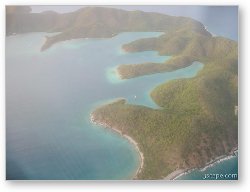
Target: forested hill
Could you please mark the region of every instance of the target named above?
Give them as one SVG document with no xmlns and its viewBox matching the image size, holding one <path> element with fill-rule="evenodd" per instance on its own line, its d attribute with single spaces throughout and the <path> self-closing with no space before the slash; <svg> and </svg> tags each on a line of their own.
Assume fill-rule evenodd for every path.
<svg viewBox="0 0 250 192">
<path fill-rule="evenodd" d="M 140 39 L 123 46 L 126 51 L 133 52 L 152 50 L 162 55 L 169 55 L 173 58 L 162 64 L 150 63 L 119 65 L 118 70 L 122 78 L 132 78 L 148 74 L 171 71 L 188 66 L 194 61 L 198 61 L 204 64 L 204 68 L 194 78 L 173 80 L 159 85 L 153 89 L 150 95 L 153 100 L 159 107 L 158 109 L 149 108 L 144 106 L 129 104 L 124 100 L 101 106 L 94 110 L 92 114 L 95 122 L 119 129 L 122 133 L 131 136 L 137 143 L 144 156 L 144 167 L 137 177 L 141 179 L 156 179 L 163 178 L 175 170 L 202 167 L 207 163 L 221 155 L 230 154 L 238 145 L 238 46 L 237 42 L 221 37 L 214 37 L 204 28 L 203 24 L 190 18 L 169 16 L 156 13 L 147 13 L 139 11 L 126 11 L 117 9 L 98 7 L 87 7 L 71 13 L 60 14 L 55 12 L 31 13 L 29 7 L 20 7 L 8 6 L 6 10 L 6 34 L 8 35 L 31 32 L 61 32 L 56 35 L 48 37 L 41 50 L 45 50 L 55 43 L 66 40 L 78 38 L 108 38 L 123 32 L 156 31 L 165 32 L 162 36 L 155 38 Z"/>
<path fill-rule="evenodd" d="M 31 13 L 31 9 L 26 6 L 6 6 L 6 33 L 7 35 L 31 32 L 62 32 L 54 36 L 48 37 L 46 42 L 41 49 L 45 50 L 57 42 L 71 39 L 82 38 L 100 38 L 111 37 L 123 32 L 141 32 L 154 31 L 169 32 L 179 30 L 189 30 L 207 36 L 211 36 L 200 22 L 189 18 L 183 17 L 170 16 L 157 13 L 153 13 L 138 11 L 127 11 L 118 9 L 102 7 L 86 7 L 70 13 L 57 13 L 52 11 L 48 11 L 40 13 Z"/>
</svg>

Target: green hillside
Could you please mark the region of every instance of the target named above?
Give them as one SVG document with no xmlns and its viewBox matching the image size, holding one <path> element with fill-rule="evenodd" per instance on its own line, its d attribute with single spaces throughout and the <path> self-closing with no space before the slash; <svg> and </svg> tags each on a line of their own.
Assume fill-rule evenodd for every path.
<svg viewBox="0 0 250 192">
<path fill-rule="evenodd" d="M 144 106 L 128 104 L 124 99 L 99 107 L 92 113 L 95 122 L 107 124 L 110 128 L 116 127 L 136 141 L 144 155 L 144 167 L 137 177 L 141 179 L 156 179 L 163 178 L 176 169 L 201 167 L 216 157 L 228 153 L 238 145 L 238 121 L 235 109 L 238 105 L 238 46 L 237 42 L 221 37 L 214 37 L 206 31 L 203 25 L 197 21 L 183 17 L 176 17 L 153 13 L 147 13 L 139 11 L 127 11 L 109 8 L 93 7 L 87 7 L 71 13 L 60 14 L 55 12 L 31 13 L 29 7 L 21 7 L 7 6 L 6 13 L 6 34 L 34 32 L 61 32 L 48 38 L 41 50 L 45 51 L 55 43 L 69 39 L 82 38 L 103 37 L 108 38 L 123 32 L 144 31 L 160 31 L 165 33 L 159 37 L 136 40 L 123 46 L 124 50 L 130 52 L 146 51 L 151 50 L 156 51 L 161 55 L 171 56 L 171 59 L 163 63 L 122 64 L 117 69 L 122 78 L 134 78 L 139 76 L 176 70 L 191 65 L 193 61 L 199 61 L 205 65 L 195 78 L 174 80 L 164 83 L 154 88 L 151 94 L 152 99 L 157 103 L 160 109 L 154 109 Z"/>
<path fill-rule="evenodd" d="M 59 34 L 49 37 L 41 49 L 42 51 L 47 49 L 55 43 L 66 40 L 80 38 L 106 38 L 111 37 L 119 33 L 124 32 L 143 31 L 141 32 L 152 31 L 174 31 L 180 28 L 188 28 L 201 34 L 210 35 L 201 23 L 192 19 L 181 17 L 177 17 L 154 13 L 147 13 L 140 11 L 126 11 L 112 8 L 94 7 L 86 7 L 74 12 L 61 14 L 50 11 L 42 13 L 30 13 L 29 7 L 19 6 L 6 6 L 6 34 L 10 35 L 14 33 L 41 32 L 61 32 Z"/>
<path fill-rule="evenodd" d="M 177 30 L 176 32 L 168 33 L 167 32 L 163 35 L 157 38 L 140 39 L 128 44 L 124 45 L 123 48 L 124 50 L 129 52 L 146 51 L 150 51 L 152 50 L 157 51 L 161 55 L 171 55 L 172 58 L 163 63 L 125 64 L 118 66 L 117 70 L 122 79 L 126 79 L 144 75 L 156 73 L 176 70 L 191 65 L 193 61 L 197 61 L 205 63 L 209 60 L 212 60 L 223 57 L 237 57 L 237 43 L 231 40 L 221 37 L 213 37 L 205 34 L 200 34 L 195 32 L 190 29 L 186 29 L 185 31 L 181 31 Z"/>
<path fill-rule="evenodd" d="M 189 79 L 173 80 L 158 86 L 151 92 L 151 98 L 162 108 L 154 109 L 128 104 L 123 101 L 103 106 L 95 110 L 94 113 L 97 121 L 106 122 L 110 127 L 114 127 L 122 129 L 123 133 L 132 136 L 135 140 L 139 142 L 139 146 L 145 157 L 144 170 L 137 176 L 142 179 L 155 179 L 162 178 L 177 169 L 185 169 L 201 167 L 213 159 L 221 155 L 230 153 L 231 150 L 237 147 L 238 139 L 238 123 L 237 114 L 235 114 L 235 108 L 238 104 L 238 47 L 236 42 L 222 37 L 213 37 L 189 31 L 182 32 L 180 33 L 167 33 L 157 38 L 142 39 L 123 46 L 125 50 L 132 52 L 151 50 L 158 51 L 160 55 L 172 55 L 171 59 L 162 64 L 152 63 L 122 65 L 118 66 L 118 71 L 122 78 L 131 78 L 143 75 L 168 71 L 171 71 L 191 65 L 193 61 L 198 61 L 204 64 L 203 70 L 199 72 L 196 77 Z"/>
<path fill-rule="evenodd" d="M 93 113 L 97 122 L 104 122 L 111 127 L 119 128 L 124 134 L 128 134 L 138 142 L 139 146 L 145 157 L 143 170 L 138 176 L 139 179 L 156 179 L 163 178 L 174 170 L 190 168 L 201 167 L 213 159 L 221 155 L 228 154 L 233 148 L 237 147 L 238 139 L 237 115 L 235 115 L 234 109 L 237 105 L 237 60 L 226 59 L 207 63 L 202 71 L 194 78 L 190 79 L 174 80 L 156 87 L 151 93 L 152 98 L 161 108 L 156 110 L 142 106 L 128 104 L 123 101 L 113 103 L 97 108 Z"/>
</svg>

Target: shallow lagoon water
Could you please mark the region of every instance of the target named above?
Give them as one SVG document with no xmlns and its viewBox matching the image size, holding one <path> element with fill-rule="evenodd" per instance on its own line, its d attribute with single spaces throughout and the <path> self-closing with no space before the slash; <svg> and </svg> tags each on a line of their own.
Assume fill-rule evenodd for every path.
<svg viewBox="0 0 250 192">
<path fill-rule="evenodd" d="M 191 66 L 172 72 L 149 75 L 122 81 L 113 73 L 113 69 L 119 64 L 125 64 L 149 62 L 163 62 L 171 57 L 159 56 L 155 51 L 149 51 L 138 53 L 127 53 L 121 52 L 121 45 L 140 38 L 157 36 L 162 33 L 150 32 L 124 33 L 109 39 L 78 39 L 58 43 L 44 52 L 40 52 L 40 48 L 44 41 L 45 33 L 33 33 L 6 37 L 6 116 L 7 120 L 6 139 L 7 179 L 131 179 L 139 166 L 139 156 L 133 145 L 117 134 L 107 129 L 91 124 L 89 117 L 90 112 L 97 106 L 113 99 L 121 97 L 126 98 L 129 103 L 144 105 L 150 107 L 158 107 L 149 96 L 150 91 L 157 85 L 173 79 L 194 77 L 203 65 L 196 62 Z"/>
</svg>

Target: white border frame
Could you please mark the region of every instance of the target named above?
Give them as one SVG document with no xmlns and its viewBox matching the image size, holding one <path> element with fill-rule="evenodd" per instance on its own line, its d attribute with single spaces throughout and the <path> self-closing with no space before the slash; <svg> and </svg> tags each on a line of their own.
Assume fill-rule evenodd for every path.
<svg viewBox="0 0 250 192">
<path fill-rule="evenodd" d="M 0 120 L 1 125 L 0 140 L 0 153 L 0 191 L 8 191 L 43 192 L 57 191 L 64 192 L 71 190 L 78 191 L 89 189 L 95 190 L 95 192 L 102 191 L 110 191 L 114 190 L 119 191 L 137 191 L 135 192 L 156 190 L 163 191 L 183 191 L 187 192 L 202 191 L 206 192 L 214 190 L 219 191 L 249 191 L 250 185 L 250 179 L 248 174 L 250 161 L 249 154 L 249 146 L 250 139 L 246 137 L 250 136 L 250 126 L 247 126 L 247 115 L 250 114 L 250 108 L 249 103 L 250 94 L 249 87 L 247 90 L 247 82 L 250 81 L 250 62 L 245 51 L 250 51 L 249 47 L 249 24 L 250 8 L 247 0 L 242 0 L 219 0 L 221 1 L 207 0 L 191 0 L 184 1 L 178 0 L 173 1 L 167 0 L 126 0 L 128 1 L 121 0 L 118 2 L 114 0 L 105 0 L 105 2 L 100 0 L 87 0 L 83 1 L 77 0 L 62 0 L 59 2 L 55 0 L 26 0 L 22 1 L 18 0 L 2 0 L 0 3 L 0 39 L 1 45 L 0 50 L 0 58 L 1 62 L 0 67 Z M 239 39 L 239 57 L 240 55 L 239 64 L 239 86 L 240 84 L 239 101 L 240 110 L 239 127 L 240 132 L 239 139 L 240 152 L 239 171 L 239 181 L 175 181 L 177 182 L 162 181 L 79 181 L 5 181 L 5 59 L 5 5 L 239 5 L 239 16 L 240 20 L 239 24 L 240 28 Z"/>
</svg>

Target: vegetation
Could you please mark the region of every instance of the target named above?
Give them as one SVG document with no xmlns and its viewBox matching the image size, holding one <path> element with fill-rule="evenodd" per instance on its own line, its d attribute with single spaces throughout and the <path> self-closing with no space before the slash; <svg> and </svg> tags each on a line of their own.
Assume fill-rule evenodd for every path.
<svg viewBox="0 0 250 192">
<path fill-rule="evenodd" d="M 158 38 L 145 39 L 136 41 L 124 46 L 127 51 L 135 51 L 156 50 L 162 55 L 173 55 L 172 59 L 163 64 L 149 63 L 144 64 L 124 65 L 119 66 L 118 69 L 123 78 L 130 78 L 143 75 L 160 72 L 170 71 L 190 65 L 194 61 L 199 61 L 205 64 L 204 68 L 195 78 L 189 79 L 185 79 L 173 80 L 156 87 L 151 93 L 151 97 L 161 108 L 157 109 L 153 109 L 142 106 L 131 105 L 124 102 L 113 103 L 99 108 L 95 110 L 94 114 L 98 120 L 108 123 L 112 127 L 120 128 L 122 132 L 131 136 L 139 143 L 140 148 L 144 154 L 145 160 L 144 167 L 137 178 L 146 179 L 153 179 L 162 178 L 177 169 L 181 169 L 201 167 L 216 157 L 230 152 L 233 148 L 237 147 L 238 139 L 238 121 L 234 111 L 238 98 L 237 92 L 238 66 L 237 43 L 228 39 L 203 35 L 187 31 L 181 34 L 177 33 L 178 39 L 172 33 L 170 38 L 166 34 Z"/>
<path fill-rule="evenodd" d="M 6 6 L 6 34 L 10 35 L 14 33 L 41 32 L 62 32 L 60 33 L 49 37 L 41 49 L 43 51 L 52 46 L 53 44 L 61 41 L 79 38 L 104 38 L 111 37 L 119 33 L 124 32 L 143 31 L 141 32 L 152 31 L 175 31 L 179 28 L 183 29 L 188 28 L 198 33 L 210 35 L 201 23 L 192 19 L 181 17 L 177 17 L 154 13 L 147 13 L 140 11 L 126 11 L 112 8 L 94 7 L 86 7 L 74 12 L 60 14 L 52 11 L 48 11 L 41 13 L 30 13 L 29 7 L 23 6 Z"/>
<path fill-rule="evenodd" d="M 203 62 L 203 60 L 214 60 L 215 58 L 226 57 L 237 57 L 237 43 L 231 40 L 220 37 L 213 37 L 210 35 L 204 34 L 200 34 L 196 32 L 191 29 L 183 31 L 167 32 L 160 37 L 156 38 L 141 39 L 125 45 L 124 44 L 123 49 L 129 52 L 146 51 L 150 50 L 154 50 L 158 51 L 160 55 L 169 55 L 173 56 L 172 58 L 163 63 L 154 63 L 132 64 L 121 65 L 117 68 L 119 75 L 120 73 L 121 78 L 126 79 L 149 74 L 162 72 L 171 71 L 192 65 L 193 61 L 198 61 Z"/>
<path fill-rule="evenodd" d="M 147 108 L 149 107 L 128 104 L 124 101 L 117 102 L 102 106 L 96 109 L 93 114 L 96 120 L 106 123 L 111 127 L 119 128 L 124 134 L 128 134 L 138 142 L 140 149 L 144 155 L 144 167 L 138 176 L 139 179 L 158 179 L 164 177 L 173 171 L 180 168 L 190 168 L 201 167 L 211 160 L 221 155 L 229 153 L 233 148 L 237 146 L 238 131 L 237 126 L 237 117 L 234 112 L 234 108 L 237 103 L 237 60 L 222 59 L 212 62 L 206 63 L 205 67 L 195 78 L 189 79 L 173 80 L 157 87 L 150 93 L 153 99 L 161 108 L 157 109 Z"/>
<path fill-rule="evenodd" d="M 118 72 L 121 79 L 127 79 L 145 75 L 156 73 L 160 73 L 172 71 L 189 66 L 190 65 L 195 61 L 193 57 L 187 56 L 175 56 L 177 57 L 172 57 L 171 59 L 167 61 L 163 64 L 156 63 L 152 63 L 134 64 L 119 65 L 117 69 L 117 73 Z"/>
<path fill-rule="evenodd" d="M 212 159 L 220 155 L 229 153 L 238 144 L 237 116 L 234 111 L 238 98 L 237 92 L 238 86 L 238 46 L 236 42 L 222 37 L 214 37 L 206 30 L 202 24 L 192 19 L 181 17 L 175 17 L 153 13 L 146 13 L 138 11 L 126 11 L 108 8 L 92 7 L 84 8 L 72 13 L 59 14 L 54 12 L 47 12 L 38 14 L 30 13 L 30 8 L 8 6 L 6 17 L 7 21 L 6 34 L 33 32 L 62 32 L 54 36 L 48 37 L 41 50 L 45 50 L 57 42 L 74 38 L 95 37 L 111 37 L 121 32 L 132 31 L 161 31 L 165 33 L 160 37 L 137 40 L 123 47 L 126 51 L 135 52 L 139 51 L 152 50 L 158 51 L 160 55 L 172 55 L 171 59 L 162 64 L 152 63 L 121 65 L 117 68 L 123 78 L 131 78 L 147 74 L 171 71 L 188 66 L 195 60 L 204 63 L 204 68 L 195 78 L 174 80 L 156 87 L 151 93 L 151 97 L 161 108 L 154 109 L 143 106 L 127 104 L 124 99 L 99 107 L 93 112 L 94 120 L 117 128 L 137 141 L 140 149 L 144 155 L 144 166 L 137 178 L 142 179 L 156 179 L 164 177 L 173 171 L 180 168 L 191 168 L 203 166 Z"/>
<path fill-rule="evenodd" d="M 233 148 L 237 147 L 238 139 L 237 115 L 235 115 L 234 109 L 238 101 L 237 91 L 238 67 L 238 46 L 236 42 L 222 37 L 213 37 L 207 33 L 201 33 L 197 28 L 193 28 L 180 26 L 179 28 L 171 31 L 165 31 L 164 35 L 156 38 L 139 39 L 122 47 L 127 51 L 132 52 L 153 50 L 158 51 L 160 55 L 172 55 L 171 59 L 163 63 L 149 63 L 122 65 L 118 66 L 118 71 L 122 78 L 131 78 L 143 75 L 168 71 L 171 71 L 191 65 L 193 61 L 198 61 L 205 64 L 204 69 L 194 78 L 189 79 L 173 80 L 156 87 L 151 93 L 151 98 L 162 108 L 154 109 L 143 106 L 133 105 L 127 103 L 123 100 L 100 107 L 95 110 L 93 114 L 97 121 L 103 122 L 111 127 L 115 127 L 134 138 L 139 144 L 139 146 L 145 157 L 144 167 L 137 177 L 140 179 L 155 179 L 162 178 L 177 169 L 181 169 L 201 167 L 216 157 L 222 155 L 229 153 Z"/>
</svg>

